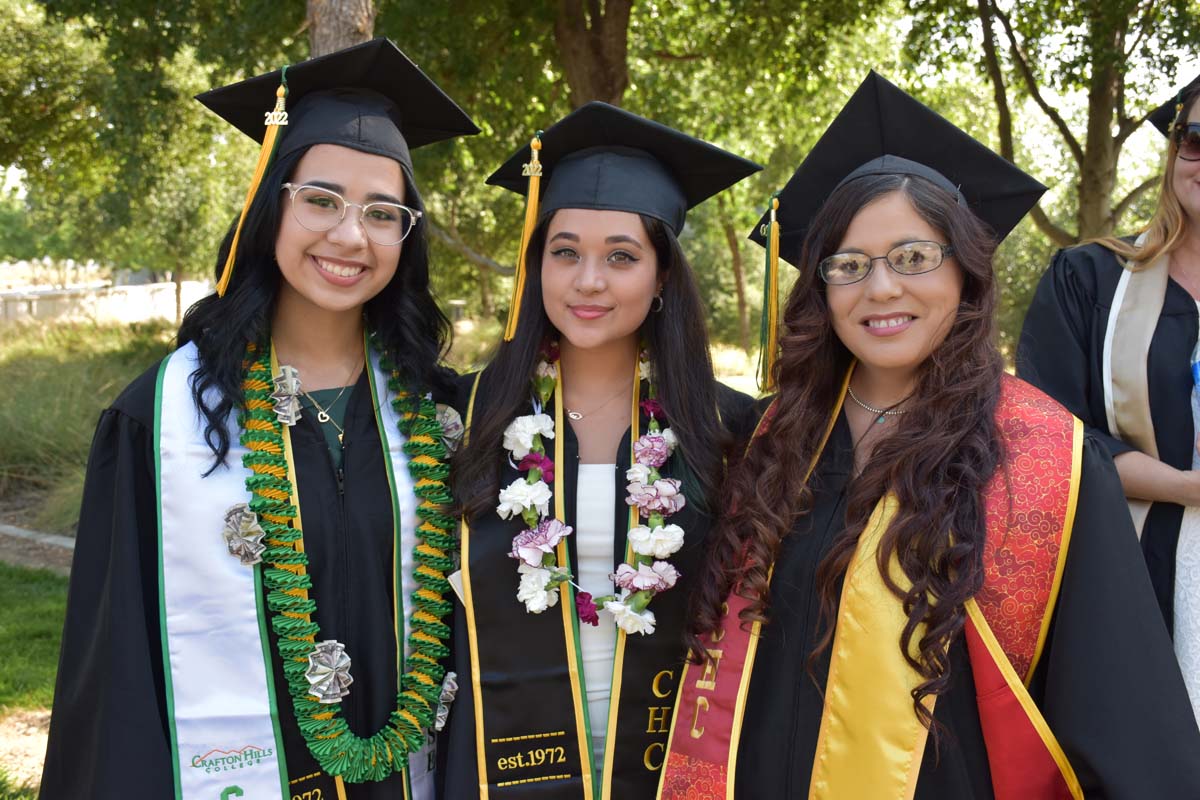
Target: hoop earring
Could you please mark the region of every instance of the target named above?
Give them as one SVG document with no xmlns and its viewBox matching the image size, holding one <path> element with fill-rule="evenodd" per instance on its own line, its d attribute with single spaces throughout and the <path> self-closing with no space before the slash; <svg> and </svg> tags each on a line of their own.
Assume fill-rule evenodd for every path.
<svg viewBox="0 0 1200 800">
<path fill-rule="evenodd" d="M 651 312 L 656 313 L 661 312 L 665 304 L 663 297 L 660 293 L 653 298 L 651 306 Z M 655 306 L 654 301 L 657 301 L 657 306 Z"/>
</svg>

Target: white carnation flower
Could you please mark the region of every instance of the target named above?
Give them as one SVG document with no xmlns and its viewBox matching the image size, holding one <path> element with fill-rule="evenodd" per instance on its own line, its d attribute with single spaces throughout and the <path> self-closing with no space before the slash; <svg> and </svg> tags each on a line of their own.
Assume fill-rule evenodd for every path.
<svg viewBox="0 0 1200 800">
<path fill-rule="evenodd" d="M 624 595 L 620 601 L 609 601 L 604 604 L 604 609 L 613 615 L 616 625 L 628 634 L 654 634 L 656 620 L 652 611 L 646 610 L 639 612 L 624 604 Z"/>
<path fill-rule="evenodd" d="M 533 567 L 523 563 L 518 566 L 518 571 L 521 576 L 517 595 L 517 599 L 525 604 L 527 611 L 531 613 L 540 613 L 557 604 L 559 597 L 558 589 L 547 590 L 547 585 L 552 577 L 551 571 L 543 568 Z"/>
<path fill-rule="evenodd" d="M 557 369 L 555 364 L 546 361 L 542 361 L 537 365 L 535 375 L 538 377 L 542 377 L 552 379 L 557 379 Z"/>
<path fill-rule="evenodd" d="M 626 480 L 631 483 L 646 484 L 650 484 L 650 468 L 646 465 L 638 463 L 634 463 L 626 472 Z"/>
<path fill-rule="evenodd" d="M 674 452 L 678 445 L 678 440 L 672 429 L 668 427 L 660 431 L 660 434 L 667 444 L 670 451 Z"/>
<path fill-rule="evenodd" d="M 650 556 L 659 559 L 664 559 L 675 553 L 682 547 L 684 540 L 684 531 L 679 525 L 670 524 L 652 529 L 645 526 L 636 526 L 630 529 L 627 535 L 628 541 L 633 551 L 639 555 Z"/>
<path fill-rule="evenodd" d="M 499 492 L 499 504 L 497 508 L 498 515 L 505 520 L 513 516 L 520 516 L 526 509 L 535 508 L 540 516 L 545 516 L 548 512 L 548 504 L 552 494 L 546 483 L 540 480 L 532 484 L 528 483 L 524 478 L 519 478 Z"/>
<path fill-rule="evenodd" d="M 506 429 L 503 436 L 503 446 L 511 452 L 514 460 L 519 460 L 528 454 L 532 448 L 534 436 L 539 435 L 548 438 L 554 438 L 554 419 L 545 414 L 535 414 L 515 418 Z"/>
<path fill-rule="evenodd" d="M 639 359 L 639 380 L 653 380 L 653 367 L 648 359 Z"/>
</svg>

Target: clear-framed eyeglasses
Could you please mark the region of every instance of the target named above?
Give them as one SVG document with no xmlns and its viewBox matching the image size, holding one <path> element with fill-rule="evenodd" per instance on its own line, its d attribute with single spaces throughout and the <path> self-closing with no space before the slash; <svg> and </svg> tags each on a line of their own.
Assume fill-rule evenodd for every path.
<svg viewBox="0 0 1200 800">
<path fill-rule="evenodd" d="M 289 182 L 282 184 L 282 189 L 290 193 L 292 213 L 299 224 L 306 229 L 315 232 L 326 232 L 341 224 L 350 205 L 359 209 L 359 222 L 370 241 L 382 246 L 392 246 L 404 241 L 424 212 L 399 204 L 387 202 L 373 202 L 366 205 L 350 202 L 336 192 L 319 186 L 293 184 Z"/>
<path fill-rule="evenodd" d="M 953 254 L 952 246 L 930 241 L 915 241 L 901 244 L 891 249 L 886 255 L 873 257 L 863 253 L 853 252 L 836 253 L 822 260 L 818 266 L 819 275 L 825 283 L 833 285 L 846 285 L 856 283 L 868 277 L 872 271 L 874 262 L 878 260 L 884 260 L 890 269 L 901 275 L 914 275 L 930 272 L 942 265 L 944 258 Z"/>
</svg>

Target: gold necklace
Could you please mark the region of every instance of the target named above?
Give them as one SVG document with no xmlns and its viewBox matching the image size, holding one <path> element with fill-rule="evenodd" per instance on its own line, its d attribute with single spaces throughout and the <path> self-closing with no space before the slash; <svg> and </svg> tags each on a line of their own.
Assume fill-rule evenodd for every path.
<svg viewBox="0 0 1200 800">
<path fill-rule="evenodd" d="M 339 444 L 343 444 L 344 430 L 332 417 L 328 410 L 333 408 L 343 395 L 347 386 L 343 386 L 341 391 L 327 407 L 323 407 L 308 391 L 300 391 L 309 401 L 318 412 L 317 416 L 318 422 L 332 424 L 338 432 L 338 438 Z"/>
<path fill-rule="evenodd" d="M 624 393 L 632 386 L 632 381 L 624 386 L 598 406 L 586 412 L 581 412 L 568 408 L 564 408 L 567 415 L 571 420 L 579 421 L 590 415 L 594 414 L 608 406 L 611 402 Z"/>
<path fill-rule="evenodd" d="M 317 411 L 317 418 L 319 422 L 332 424 L 338 432 L 339 445 L 344 444 L 344 428 L 335 421 L 328 410 L 334 408 L 356 377 L 361 364 L 356 364 L 347 380 L 347 384 L 343 385 L 337 396 L 329 403 L 328 407 L 323 406 L 307 391 L 301 389 L 301 394 L 305 396 Z"/>
</svg>

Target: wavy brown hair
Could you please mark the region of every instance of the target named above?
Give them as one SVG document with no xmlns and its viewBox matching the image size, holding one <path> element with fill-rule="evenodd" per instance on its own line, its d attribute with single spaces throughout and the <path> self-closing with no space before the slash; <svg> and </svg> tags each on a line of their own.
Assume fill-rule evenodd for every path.
<svg viewBox="0 0 1200 800">
<path fill-rule="evenodd" d="M 1130 241 L 1113 236 L 1097 237 L 1084 243 L 1096 242 L 1136 265 L 1143 267 L 1153 263 L 1159 256 L 1171 253 L 1183 243 L 1188 228 L 1189 220 L 1173 188 L 1173 173 L 1178 156 L 1179 140 L 1175 134 L 1179 126 L 1186 124 L 1192 108 L 1200 96 L 1200 82 L 1182 91 L 1179 100 L 1180 108 L 1173 121 L 1165 158 L 1165 164 L 1158 188 L 1158 197 L 1154 214 L 1143 231 L 1146 237 L 1140 246 Z"/>
<path fill-rule="evenodd" d="M 946 237 L 965 276 L 959 308 L 946 338 L 919 368 L 914 392 L 896 426 L 874 446 L 872 457 L 848 489 L 846 526 L 820 564 L 817 575 L 824 634 L 809 660 L 810 674 L 818 656 L 831 645 L 842 579 L 870 514 L 885 492 L 895 492 L 901 507 L 881 541 L 877 559 L 886 584 L 902 601 L 908 619 L 897 645 L 924 680 L 913 692 L 914 709 L 927 726 L 933 722 L 921 699 L 944 692 L 952 679 L 947 648 L 965 623 L 964 603 L 981 589 L 985 520 L 982 492 L 1001 458 L 994 414 L 1000 391 L 1002 360 L 995 342 L 996 289 L 992 269 L 995 240 L 983 223 L 944 190 L 916 176 L 888 175 L 860 177 L 835 190 L 814 219 L 803 244 L 799 277 L 786 304 L 776 376 L 779 392 L 768 435 L 758 437 L 728 479 L 727 502 L 693 604 L 688 641 L 693 653 L 703 653 L 702 639 L 720 628 L 722 602 L 732 591 L 751 602 L 742 614 L 743 625 L 768 619 L 768 572 L 795 521 L 812 511 L 813 495 L 806 481 L 853 358 L 831 326 L 825 287 L 818 275 L 817 263 L 837 250 L 851 221 L 864 206 L 893 192 L 903 191 L 922 218 Z M 903 592 L 884 568 L 894 554 L 912 586 Z M 924 635 L 915 636 L 920 623 L 927 625 Z"/>
</svg>

